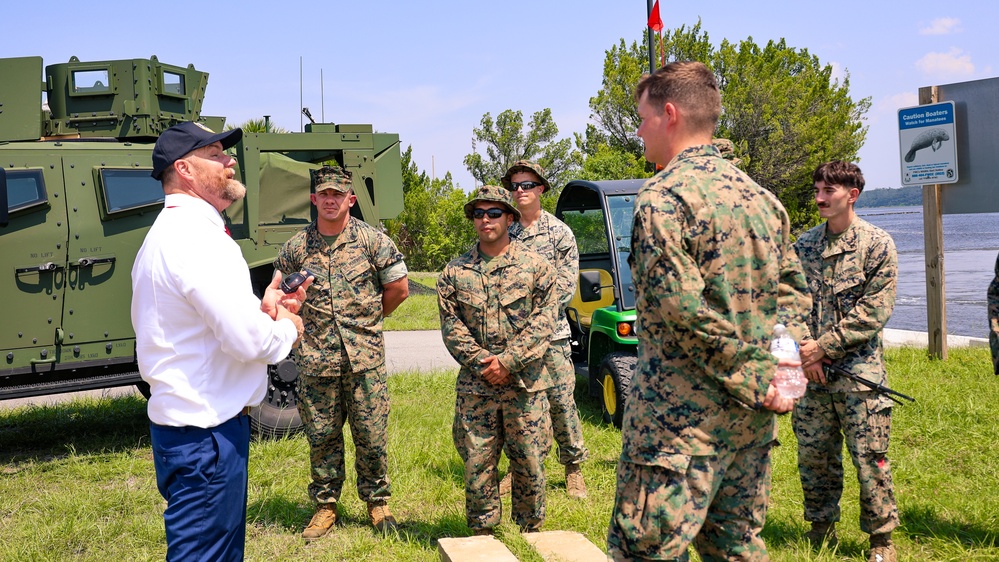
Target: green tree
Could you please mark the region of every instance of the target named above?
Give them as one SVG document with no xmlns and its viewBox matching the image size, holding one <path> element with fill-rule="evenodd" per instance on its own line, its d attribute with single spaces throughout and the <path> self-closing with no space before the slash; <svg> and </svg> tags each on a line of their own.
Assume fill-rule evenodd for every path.
<svg viewBox="0 0 999 562">
<path fill-rule="evenodd" d="M 819 218 L 812 202 L 811 173 L 819 163 L 834 159 L 854 160 L 867 135 L 863 117 L 870 108 L 870 99 L 852 100 L 848 75 L 841 82 L 832 78 L 832 66 L 823 64 L 805 49 L 798 50 L 787 46 L 784 40 L 770 42 L 762 49 L 749 38 L 735 45 L 725 40 L 716 51 L 699 23 L 689 28 L 682 26 L 663 35 L 666 62 L 678 60 L 697 60 L 714 69 L 721 90 L 723 110 L 716 136 L 732 140 L 742 168 L 757 182 L 777 195 L 787 208 L 796 231 L 817 223 Z M 615 159 L 614 152 L 630 155 L 644 162 L 642 143 L 635 134 L 639 123 L 633 88 L 647 68 L 646 43 L 633 42 L 629 47 L 623 39 L 606 53 L 602 89 L 590 100 L 591 116 L 595 124 L 588 127 L 585 137 L 577 137 L 577 145 L 582 153 L 581 170 L 592 179 L 610 179 L 622 169 L 622 161 Z M 653 166 L 646 164 L 645 171 L 650 173 Z"/>
<path fill-rule="evenodd" d="M 650 177 L 652 172 L 646 169 L 647 163 L 643 156 L 635 154 L 629 151 L 612 149 L 608 144 L 600 143 L 591 149 L 587 157 L 583 159 L 575 178 L 589 180 L 612 180 Z M 576 140 L 578 145 L 583 145 L 585 142 L 581 136 L 577 134 Z"/>
<path fill-rule="evenodd" d="M 408 268 L 414 271 L 439 271 L 449 261 L 467 250 L 476 237 L 464 216 L 463 206 L 467 199 L 465 193 L 454 185 L 449 172 L 444 178 L 432 179 L 424 172 L 420 171 L 412 160 L 412 149 L 410 145 L 402 155 L 402 166 L 404 201 L 404 211 L 395 219 L 385 221 L 389 235 L 405 255 Z"/>
<path fill-rule="evenodd" d="M 602 86 L 596 95 L 590 98 L 591 119 L 596 123 L 587 127 L 585 143 L 582 147 L 586 156 L 592 156 L 603 145 L 615 150 L 640 156 L 644 153 L 642 143 L 635 133 L 640 122 L 634 97 L 634 88 L 643 73 L 643 58 L 646 52 L 645 41 L 641 46 L 634 41 L 629 48 L 622 38 L 619 44 L 606 51 Z"/>
<path fill-rule="evenodd" d="M 479 127 L 473 129 L 473 152 L 465 156 L 463 161 L 465 166 L 479 184 L 497 184 L 511 164 L 525 158 L 537 162 L 546 170 L 546 178 L 555 189 L 559 188 L 563 179 L 574 169 L 576 162 L 572 154 L 572 143 L 570 139 L 557 140 L 558 128 L 552 117 L 550 108 L 546 108 L 533 114 L 525 131 L 522 111 L 508 109 L 499 114 L 494 121 L 490 113 L 483 115 Z M 478 153 L 477 148 L 484 145 L 485 156 Z"/>
<path fill-rule="evenodd" d="M 813 203 L 811 173 L 820 163 L 833 159 L 855 161 L 866 136 L 867 127 L 863 123 L 863 117 L 871 105 L 868 97 L 855 102 L 850 96 L 848 75 L 840 82 L 832 78 L 832 66 L 823 64 L 805 49 L 798 50 L 788 47 L 784 40 L 768 42 L 762 49 L 749 38 L 736 45 L 724 40 L 715 58 L 714 67 L 723 96 L 723 112 L 716 135 L 736 142 L 736 151 L 743 159 L 742 168 L 757 182 L 779 197 L 791 216 L 793 227 L 800 229 L 818 222 L 818 213 Z"/>
<path fill-rule="evenodd" d="M 602 144 L 608 146 L 614 150 L 632 153 L 644 162 L 643 144 L 636 134 L 640 121 L 634 96 L 635 86 L 643 74 L 648 73 L 647 34 L 642 33 L 642 43 L 633 41 L 629 47 L 623 38 L 605 54 L 602 88 L 589 101 L 591 117 L 597 125 L 588 127 L 583 151 L 588 156 L 594 155 Z M 688 29 L 684 24 L 675 30 L 666 30 L 661 38 L 666 62 L 678 60 L 696 60 L 710 64 L 713 51 L 707 32 L 701 32 L 701 21 Z M 659 51 L 659 37 L 656 36 L 656 55 Z M 651 172 L 653 168 L 650 163 L 646 169 Z"/>
<path fill-rule="evenodd" d="M 907 186 L 899 188 L 884 188 L 874 189 L 869 186 L 862 192 L 855 205 L 856 208 L 873 207 L 914 206 L 922 206 L 922 186 L 917 185 L 915 186 Z"/>
</svg>

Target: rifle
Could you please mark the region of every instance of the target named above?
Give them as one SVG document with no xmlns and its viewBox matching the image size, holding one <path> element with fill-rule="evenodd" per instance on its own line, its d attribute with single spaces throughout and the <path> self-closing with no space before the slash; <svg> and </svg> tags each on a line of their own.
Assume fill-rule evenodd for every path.
<svg viewBox="0 0 999 562">
<path fill-rule="evenodd" d="M 864 385 L 880 394 L 886 396 L 900 405 L 904 405 L 903 401 L 897 400 L 896 396 L 915 403 L 915 399 L 909 396 L 893 390 L 880 384 L 861 377 L 832 364 L 825 364 L 823 365 L 827 372 L 841 376 L 853 381 Z"/>
</svg>

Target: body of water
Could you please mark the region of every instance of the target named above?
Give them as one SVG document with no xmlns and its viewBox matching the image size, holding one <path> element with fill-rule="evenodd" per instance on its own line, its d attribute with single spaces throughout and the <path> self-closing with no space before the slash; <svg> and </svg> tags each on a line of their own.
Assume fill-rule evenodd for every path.
<svg viewBox="0 0 999 562">
<path fill-rule="evenodd" d="M 994 268 L 999 247 L 999 213 L 943 215 L 945 285 L 947 332 L 952 335 L 988 337 L 986 291 L 994 276 Z M 857 215 L 888 232 L 894 240 L 898 250 L 899 274 L 895 308 L 887 328 L 927 332 L 925 258 L 922 207 L 881 207 L 857 209 Z"/>
</svg>

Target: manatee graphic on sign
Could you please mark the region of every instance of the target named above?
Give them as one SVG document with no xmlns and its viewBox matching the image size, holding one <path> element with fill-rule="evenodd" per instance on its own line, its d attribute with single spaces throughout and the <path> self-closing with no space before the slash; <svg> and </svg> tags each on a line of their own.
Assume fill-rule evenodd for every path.
<svg viewBox="0 0 999 562">
<path fill-rule="evenodd" d="M 899 141 L 901 160 L 901 177 L 903 185 L 921 185 L 954 183 L 958 181 L 957 154 L 955 127 L 955 106 L 953 101 L 939 103 L 898 110 L 899 120 Z"/>
<path fill-rule="evenodd" d="M 914 139 L 910 148 L 904 158 L 904 162 L 913 162 L 917 151 L 930 146 L 934 152 L 942 146 L 943 141 L 951 140 L 948 134 L 943 128 L 932 128 L 921 133 Z"/>
</svg>

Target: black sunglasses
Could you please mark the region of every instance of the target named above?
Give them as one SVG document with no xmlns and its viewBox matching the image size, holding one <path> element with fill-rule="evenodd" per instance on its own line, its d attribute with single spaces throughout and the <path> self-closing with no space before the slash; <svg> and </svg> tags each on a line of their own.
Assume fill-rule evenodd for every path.
<svg viewBox="0 0 999 562">
<path fill-rule="evenodd" d="M 529 181 L 525 181 L 523 182 L 510 182 L 508 187 L 508 191 L 515 192 L 519 189 L 528 190 L 545 185 L 537 182 Z"/>
<path fill-rule="evenodd" d="M 472 217 L 476 219 L 481 219 L 485 216 L 487 216 L 491 219 L 498 219 L 508 212 L 507 210 L 499 208 L 493 208 L 483 209 L 477 208 L 472 211 Z"/>
</svg>

